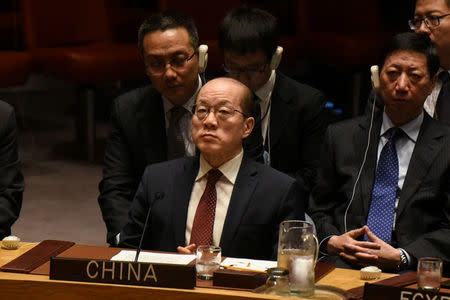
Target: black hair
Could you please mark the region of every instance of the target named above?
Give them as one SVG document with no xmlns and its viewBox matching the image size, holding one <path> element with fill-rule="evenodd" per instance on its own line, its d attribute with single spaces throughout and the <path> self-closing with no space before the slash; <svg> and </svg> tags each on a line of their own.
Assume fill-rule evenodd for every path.
<svg viewBox="0 0 450 300">
<path fill-rule="evenodd" d="M 142 23 L 138 31 L 138 46 L 140 51 L 142 55 L 144 54 L 143 41 L 146 34 L 159 30 L 164 31 L 170 29 L 181 27 L 186 29 L 189 35 L 190 42 L 193 48 L 197 51 L 199 42 L 198 32 L 194 22 L 192 18 L 179 12 L 167 11 L 169 12 L 162 12 L 156 13 L 152 15 Z"/>
<path fill-rule="evenodd" d="M 387 58 L 395 51 L 404 50 L 422 53 L 426 56 L 427 62 L 427 68 L 431 79 L 439 70 L 440 62 L 436 50 L 427 34 L 411 32 L 407 32 L 405 33 L 401 33 L 394 36 L 385 49 L 383 54 L 381 58 L 381 66 L 383 66 Z"/>
<path fill-rule="evenodd" d="M 228 13 L 222 22 L 219 31 L 219 46 L 222 51 L 230 51 L 242 55 L 256 52 L 261 49 L 264 54 L 269 61 L 276 49 L 278 42 L 278 24 L 277 20 L 274 16 L 263 10 L 255 8 L 250 8 L 245 6 L 241 6 Z"/>
</svg>

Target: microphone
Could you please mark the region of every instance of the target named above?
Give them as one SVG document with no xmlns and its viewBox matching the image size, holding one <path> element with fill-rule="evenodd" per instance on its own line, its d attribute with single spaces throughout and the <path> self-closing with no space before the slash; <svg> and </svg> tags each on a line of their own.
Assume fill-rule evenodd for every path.
<svg viewBox="0 0 450 300">
<path fill-rule="evenodd" d="M 152 201 L 150 203 L 147 213 L 146 219 L 145 221 L 143 230 L 138 248 L 137 249 L 135 258 L 134 262 L 137 262 L 138 260 L 139 255 L 141 251 L 143 241 L 145 233 L 148 223 L 152 205 L 157 200 L 164 198 L 165 194 L 162 192 L 157 192 L 154 197 Z"/>
</svg>

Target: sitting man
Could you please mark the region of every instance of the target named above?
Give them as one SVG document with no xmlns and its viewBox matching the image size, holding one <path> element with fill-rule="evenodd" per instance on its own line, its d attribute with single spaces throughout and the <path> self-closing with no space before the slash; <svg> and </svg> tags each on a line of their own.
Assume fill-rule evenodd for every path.
<svg viewBox="0 0 450 300">
<path fill-rule="evenodd" d="M 100 194 L 98 200 L 107 229 L 107 241 L 112 245 L 117 245 L 121 228 L 125 225 L 129 209 L 146 166 L 151 164 L 185 156 L 194 156 L 196 150 L 190 134 L 190 127 L 192 115 L 191 110 L 196 95 L 202 84 L 199 74 L 206 66 L 200 62 L 199 39 L 195 24 L 190 17 L 174 12 L 155 13 L 141 24 L 138 34 L 138 44 L 151 85 L 136 89 L 118 97 L 112 105 L 111 120 L 111 129 L 107 140 L 104 160 L 103 177 L 99 185 Z M 249 143 L 244 146 L 246 153 L 254 157 L 262 157 L 262 144 L 256 140 L 253 144 Z"/>
<path fill-rule="evenodd" d="M 243 153 L 242 140 L 250 134 L 254 126 L 254 118 L 249 116 L 253 108 L 252 94 L 246 86 L 231 78 L 218 78 L 207 83 L 200 91 L 197 97 L 192 120 L 192 135 L 194 143 L 200 152 L 200 156 L 183 158 L 153 165 L 147 167 L 131 207 L 128 220 L 120 235 L 121 241 L 120 246 L 137 248 L 142 234 L 147 213 L 150 209 L 149 221 L 143 244 L 143 249 L 174 251 L 185 253 L 193 252 L 198 245 L 210 244 L 220 246 L 224 256 L 242 257 L 260 259 L 276 259 L 279 223 L 287 219 L 304 219 L 303 202 L 308 196 L 294 179 L 262 164 L 257 163 Z"/>
<path fill-rule="evenodd" d="M 219 45 L 224 55 L 224 67 L 229 76 L 243 83 L 253 91 L 257 98 L 257 103 L 260 110 L 261 121 L 256 123 L 251 138 L 257 134 L 263 137 L 265 152 L 265 162 L 274 168 L 295 178 L 308 189 L 314 187 L 319 159 L 320 150 L 327 123 L 324 111 L 325 97 L 321 92 L 307 85 L 295 81 L 276 70 L 281 58 L 281 49 L 277 47 L 278 39 L 278 32 L 277 19 L 269 13 L 259 9 L 244 7 L 239 7 L 230 12 L 224 19 L 221 25 L 219 33 Z"/>
<path fill-rule="evenodd" d="M 17 132 L 15 114 L 13 108 L 7 103 L 0 101 L 0 240 L 11 234 L 11 226 L 17 219 L 21 210 L 24 185 L 24 180 L 20 168 L 20 164 L 17 141 Z"/>
<path fill-rule="evenodd" d="M 436 81 L 439 61 L 435 50 L 426 34 L 405 33 L 395 36 L 388 46 L 382 62 L 378 95 L 384 103 L 384 108 L 376 113 L 373 119 L 368 115 L 334 124 L 328 128 L 323 148 L 317 186 L 313 190 L 310 204 L 311 215 L 315 222 L 322 251 L 331 256 L 330 260 L 343 267 L 347 266 L 358 267 L 374 264 L 383 270 L 396 271 L 415 268 L 419 258 L 426 256 L 440 257 L 445 261 L 450 261 L 450 146 L 450 128 L 431 118 L 423 109 L 423 103 L 432 90 Z"/>
</svg>

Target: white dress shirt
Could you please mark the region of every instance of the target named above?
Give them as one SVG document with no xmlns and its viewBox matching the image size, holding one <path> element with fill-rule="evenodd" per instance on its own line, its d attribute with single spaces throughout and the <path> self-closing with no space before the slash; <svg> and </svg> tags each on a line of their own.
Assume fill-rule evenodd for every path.
<svg viewBox="0 0 450 300">
<path fill-rule="evenodd" d="M 442 87 L 442 81 L 438 78 L 433 90 L 424 103 L 424 108 L 427 113 L 431 116 L 435 117 L 435 109 L 438 97 Z M 440 74 L 441 71 L 445 71 L 441 68 L 440 68 L 437 74 Z M 450 70 L 446 72 L 450 72 Z"/>
<path fill-rule="evenodd" d="M 243 157 L 243 149 L 241 152 L 232 159 L 222 165 L 217 169 L 222 172 L 223 176 L 217 181 L 216 186 L 217 198 L 214 222 L 212 244 L 216 246 L 219 246 L 223 228 L 234 185 Z M 185 235 L 186 246 L 188 246 L 190 242 L 191 232 L 196 211 L 201 197 L 206 187 L 207 180 L 206 175 L 210 169 L 213 169 L 208 162 L 204 159 L 203 155 L 200 155 L 200 164 L 199 171 L 195 180 L 189 203 Z"/>
<path fill-rule="evenodd" d="M 273 90 L 275 83 L 276 77 L 276 73 L 273 69 L 272 72 L 267 82 L 254 92 L 258 98 L 260 106 L 261 111 L 261 115 L 262 121 L 261 125 L 263 140 L 264 145 L 266 141 L 266 137 L 269 133 L 268 127 L 270 120 L 270 114 L 271 106 L 270 104 Z"/>
</svg>

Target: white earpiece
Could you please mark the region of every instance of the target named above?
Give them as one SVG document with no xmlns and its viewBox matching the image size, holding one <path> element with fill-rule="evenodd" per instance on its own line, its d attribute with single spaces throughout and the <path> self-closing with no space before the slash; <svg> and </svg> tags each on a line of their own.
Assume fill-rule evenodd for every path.
<svg viewBox="0 0 450 300">
<path fill-rule="evenodd" d="M 275 52 L 272 57 L 270 64 L 271 71 L 272 70 L 276 70 L 278 67 L 281 61 L 283 50 L 284 49 L 280 46 L 277 46 L 277 48 Z"/>
<path fill-rule="evenodd" d="M 199 56 L 199 73 L 204 73 L 206 69 L 208 60 L 208 46 L 204 44 L 203 44 L 198 47 Z"/>
<path fill-rule="evenodd" d="M 379 71 L 379 67 L 376 65 L 372 65 L 370 69 L 371 73 L 371 79 L 374 90 L 378 92 L 380 86 Z"/>
</svg>

